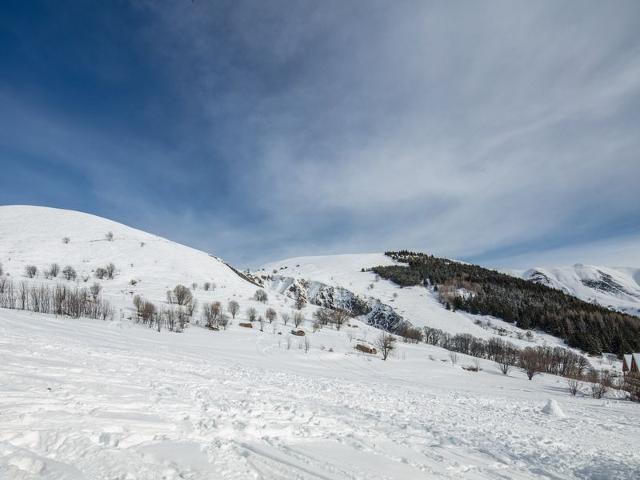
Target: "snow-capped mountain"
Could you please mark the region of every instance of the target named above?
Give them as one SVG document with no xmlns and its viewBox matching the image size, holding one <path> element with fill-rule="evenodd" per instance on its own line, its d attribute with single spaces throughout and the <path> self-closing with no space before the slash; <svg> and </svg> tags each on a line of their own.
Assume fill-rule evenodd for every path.
<svg viewBox="0 0 640 480">
<path fill-rule="evenodd" d="M 640 268 L 620 267 L 607 267 L 576 264 L 571 266 L 561 267 L 541 267 L 532 269 L 519 273 L 523 278 L 558 289 L 584 300 L 630 314 L 640 316 Z"/>
</svg>

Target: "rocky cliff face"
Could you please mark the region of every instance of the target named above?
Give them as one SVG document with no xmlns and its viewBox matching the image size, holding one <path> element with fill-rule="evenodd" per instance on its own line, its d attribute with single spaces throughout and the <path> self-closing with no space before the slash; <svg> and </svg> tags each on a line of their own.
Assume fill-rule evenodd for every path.
<svg viewBox="0 0 640 480">
<path fill-rule="evenodd" d="M 262 278 L 266 287 L 284 294 L 297 301 L 301 301 L 326 308 L 345 310 L 355 317 L 362 317 L 367 324 L 389 331 L 394 331 L 407 322 L 390 306 L 373 297 L 364 297 L 356 294 L 344 288 L 332 286 L 319 282 L 277 275 Z"/>
</svg>

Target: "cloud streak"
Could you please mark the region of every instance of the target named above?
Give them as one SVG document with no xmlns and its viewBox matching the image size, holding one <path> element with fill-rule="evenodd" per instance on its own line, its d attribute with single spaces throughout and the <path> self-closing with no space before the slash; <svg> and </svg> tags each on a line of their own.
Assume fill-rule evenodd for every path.
<svg viewBox="0 0 640 480">
<path fill-rule="evenodd" d="M 161 96 L 139 105 L 153 120 L 148 129 L 129 131 L 82 124 L 40 104 L 24 110 L 21 105 L 35 100 L 19 91 L 15 116 L 27 115 L 20 132 L 45 132 L 34 142 L 9 128 L 2 145 L 57 159 L 67 168 L 77 168 L 96 184 L 94 208 L 249 266 L 281 256 L 410 248 L 503 266 L 507 259 L 529 255 L 542 260 L 545 251 L 566 252 L 583 244 L 625 242 L 640 231 L 640 209 L 637 199 L 640 141 L 640 38 L 635 20 L 640 12 L 637 3 L 538 2 L 526 5 L 498 1 L 459 5 L 439 2 L 194 2 L 152 2 L 131 4 L 132 15 L 140 20 L 132 43 L 158 77 L 148 79 Z M 621 252 L 615 263 L 635 260 Z M 12 123 L 9 114 L 0 117 L 4 126 Z M 579 250 L 595 258 L 593 248 Z M 165 97 L 169 106 L 155 110 Z M 118 67 L 130 75 L 132 65 Z M 128 78 L 116 68 L 115 78 Z M 131 213 L 131 204 L 145 214 Z"/>
</svg>

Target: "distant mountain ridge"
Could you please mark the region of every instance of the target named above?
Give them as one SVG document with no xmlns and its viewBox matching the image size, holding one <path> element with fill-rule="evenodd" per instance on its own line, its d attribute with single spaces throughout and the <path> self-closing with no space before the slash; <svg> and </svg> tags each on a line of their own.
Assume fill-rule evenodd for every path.
<svg viewBox="0 0 640 480">
<path fill-rule="evenodd" d="M 539 267 L 527 270 L 518 274 L 522 278 L 557 289 L 586 301 L 633 315 L 640 316 L 640 268 L 624 267 L 607 267 L 590 265 L 576 264 L 571 266 L 557 267 Z"/>
</svg>

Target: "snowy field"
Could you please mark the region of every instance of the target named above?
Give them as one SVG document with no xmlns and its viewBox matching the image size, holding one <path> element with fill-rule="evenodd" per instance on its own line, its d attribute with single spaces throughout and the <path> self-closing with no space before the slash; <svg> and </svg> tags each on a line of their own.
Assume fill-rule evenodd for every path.
<svg viewBox="0 0 640 480">
<path fill-rule="evenodd" d="M 563 379 L 543 374 L 529 381 L 519 371 L 503 377 L 491 362 L 481 361 L 478 374 L 461 369 L 472 360 L 461 355 L 457 365 L 451 365 L 446 351 L 431 346 L 402 344 L 387 362 L 352 351 L 354 339 L 376 333 L 361 323 L 342 332 L 326 329 L 310 334 L 310 349 L 306 354 L 298 337 L 287 347 L 287 329 L 280 325 L 265 327 L 265 332 L 240 328 L 236 323 L 227 331 L 213 333 L 194 326 L 182 334 L 160 333 L 123 321 L 74 320 L 0 309 L 0 479 L 293 479 L 555 478 L 636 479 L 640 477 L 640 409 L 637 404 L 613 399 L 595 400 L 583 395 L 570 397 Z"/>
</svg>

